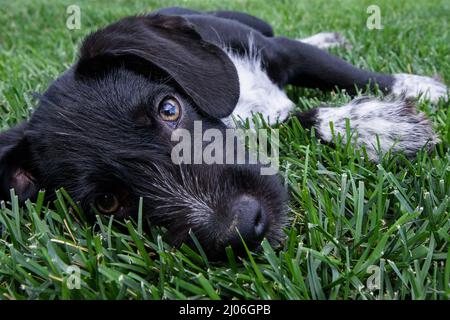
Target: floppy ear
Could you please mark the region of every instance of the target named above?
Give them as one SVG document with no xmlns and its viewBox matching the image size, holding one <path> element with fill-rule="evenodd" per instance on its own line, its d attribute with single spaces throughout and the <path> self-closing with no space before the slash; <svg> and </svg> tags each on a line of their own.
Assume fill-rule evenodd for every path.
<svg viewBox="0 0 450 320">
<path fill-rule="evenodd" d="M 36 195 L 38 190 L 34 178 L 29 170 L 31 160 L 29 144 L 24 134 L 25 129 L 27 124 L 25 123 L 0 134 L 0 200 L 6 200 L 10 198 L 10 189 L 15 189 L 15 192 L 21 201 L 32 198 Z"/>
<path fill-rule="evenodd" d="M 136 63 L 136 57 L 147 62 L 155 69 L 150 72 L 163 73 L 177 83 L 184 92 L 191 97 L 200 110 L 215 118 L 222 118 L 231 114 L 239 100 L 239 81 L 236 68 L 225 52 L 214 44 L 204 41 L 185 18 L 178 16 L 168 16 L 157 14 L 156 15 L 129 17 L 96 32 L 87 37 L 82 46 L 80 59 L 75 70 L 77 75 L 96 74 L 102 71 L 102 62 L 120 59 L 122 64 L 129 62 Z"/>
</svg>

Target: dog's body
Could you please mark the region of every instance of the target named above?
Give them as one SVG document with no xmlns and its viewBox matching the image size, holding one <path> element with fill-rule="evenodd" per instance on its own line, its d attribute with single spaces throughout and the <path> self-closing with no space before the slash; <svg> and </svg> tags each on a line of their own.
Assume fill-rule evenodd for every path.
<svg viewBox="0 0 450 320">
<path fill-rule="evenodd" d="M 234 123 L 228 118 L 247 119 L 255 113 L 261 113 L 269 123 L 285 120 L 295 104 L 289 100 L 283 89 L 287 84 L 329 90 L 338 87 L 352 94 L 355 90 L 376 87 L 385 92 L 413 98 L 426 93 L 432 102 L 446 96 L 447 92 L 446 86 L 431 78 L 405 74 L 387 75 L 358 69 L 320 49 L 345 44 L 345 40 L 336 33 L 322 33 L 305 39 L 295 40 L 275 36 L 271 26 L 255 17 L 240 13 L 223 11 L 202 13 L 182 8 L 166 8 L 157 13 L 185 17 L 194 27 L 204 39 L 222 48 L 228 55 L 237 69 L 240 86 L 240 95 L 239 100 L 230 117 L 222 120 L 229 125 Z M 428 142 L 430 146 L 436 143 L 437 139 L 424 117 L 404 110 L 414 111 L 413 107 L 404 101 L 381 101 L 373 99 L 359 99 L 342 108 L 324 108 L 314 109 L 307 113 L 296 113 L 303 127 L 314 127 L 318 136 L 328 143 L 332 141 L 332 134 L 329 124 L 333 120 L 335 133 L 345 135 L 345 119 L 351 119 L 353 128 L 358 129 L 359 138 L 357 144 L 366 146 L 369 157 L 373 160 L 379 159 L 379 151 L 385 154 L 388 150 L 403 151 L 411 157 Z M 377 134 L 380 141 L 381 150 L 377 150 Z"/>
<path fill-rule="evenodd" d="M 256 247 L 263 236 L 275 241 L 280 239 L 282 226 L 285 222 L 286 192 L 277 176 L 260 176 L 258 164 L 222 165 L 177 165 L 171 162 L 170 154 L 173 144 L 170 138 L 174 129 L 183 128 L 192 131 L 194 121 L 202 121 L 203 129 L 214 128 L 222 132 L 234 124 L 233 118 L 247 119 L 254 113 L 261 113 L 271 123 L 285 120 L 295 104 L 289 100 L 282 88 L 288 84 L 329 90 L 338 87 L 353 93 L 358 89 L 379 87 L 383 92 L 412 97 L 424 92 L 433 102 L 447 94 L 446 86 L 430 78 L 408 75 L 387 75 L 358 69 L 316 47 L 329 47 L 341 41 L 335 34 L 324 34 L 299 41 L 275 36 L 269 24 L 246 14 L 226 11 L 203 13 L 181 8 L 167 8 L 146 16 L 126 18 L 91 35 L 84 42 L 78 62 L 53 83 L 40 100 L 40 105 L 30 121 L 0 135 L 0 176 L 2 180 L 0 199 L 8 199 L 10 187 L 15 189 L 21 200 L 34 197 L 38 189 L 46 189 L 51 200 L 51 191 L 63 187 L 87 210 L 121 217 L 136 216 L 139 197 L 143 197 L 145 214 L 155 223 L 167 227 L 178 243 L 188 240 L 188 231 L 192 229 L 210 255 L 220 254 L 228 244 L 239 247 L 240 239 L 235 230 L 239 230 L 244 240 L 252 247 Z M 437 139 L 424 115 L 416 114 L 410 103 L 400 99 L 384 101 L 367 98 L 360 98 L 341 108 L 319 108 L 295 115 L 306 128 L 314 127 L 321 140 L 333 142 L 329 122 L 334 122 L 335 133 L 346 134 L 345 119 L 350 118 L 351 130 L 358 130 L 358 144 L 366 146 L 370 159 L 377 159 L 376 138 L 378 134 L 382 153 L 390 149 L 413 155 L 421 148 L 435 143 Z"/>
</svg>

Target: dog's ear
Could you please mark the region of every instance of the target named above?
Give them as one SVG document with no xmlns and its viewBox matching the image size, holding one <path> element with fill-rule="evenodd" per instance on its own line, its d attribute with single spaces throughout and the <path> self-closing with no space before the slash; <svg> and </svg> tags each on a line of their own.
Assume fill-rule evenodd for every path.
<svg viewBox="0 0 450 320">
<path fill-rule="evenodd" d="M 38 189 L 36 185 L 35 180 L 30 171 L 31 156 L 30 153 L 30 145 L 24 133 L 26 129 L 27 124 L 25 123 L 6 131 L 0 134 L 0 200 L 5 200 L 10 198 L 10 189 L 14 189 L 20 200 L 23 201 L 29 198 L 33 198 L 37 193 Z"/>
<path fill-rule="evenodd" d="M 215 118 L 222 118 L 231 114 L 239 100 L 239 80 L 235 66 L 224 51 L 215 45 L 203 40 L 187 20 L 179 16 L 168 16 L 157 14 L 147 16 L 129 17 L 96 32 L 87 37 L 82 46 L 80 54 L 80 59 L 75 70 L 77 74 L 98 74 L 104 66 L 105 61 L 119 60 L 121 64 L 129 62 L 136 64 L 137 58 L 151 66 L 150 74 L 159 72 L 172 80 L 188 95 L 203 112 Z"/>
</svg>

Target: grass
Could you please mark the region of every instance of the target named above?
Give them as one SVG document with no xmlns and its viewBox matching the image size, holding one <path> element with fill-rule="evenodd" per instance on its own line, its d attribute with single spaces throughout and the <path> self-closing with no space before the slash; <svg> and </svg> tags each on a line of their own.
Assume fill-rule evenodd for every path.
<svg viewBox="0 0 450 320">
<path fill-rule="evenodd" d="M 61 189 L 51 210 L 41 194 L 36 202 L 20 207 L 15 199 L 0 208 L 0 299 L 339 299 L 450 299 L 450 201 L 450 111 L 448 103 L 441 101 L 436 107 L 424 101 L 417 107 L 427 113 L 443 141 L 429 154 L 420 151 L 412 162 L 401 155 L 386 155 L 378 165 L 365 160 L 364 150 L 356 150 L 350 141 L 337 138 L 335 147 L 323 145 L 295 121 L 281 131 L 282 174 L 290 191 L 291 223 L 285 231 L 287 238 L 281 249 L 275 250 L 264 241 L 262 252 L 239 260 L 229 250 L 228 261 L 222 264 L 213 264 L 206 259 L 200 248 L 184 246 L 178 250 L 163 242 L 164 231 L 155 229 L 149 234 L 142 234 L 142 221 L 120 223 L 100 217 L 94 226 L 87 224 L 68 194 Z M 34 105 L 31 93 L 44 91 L 47 84 L 74 61 L 79 43 L 88 32 L 126 15 L 146 12 L 163 5 L 178 4 L 203 9 L 224 8 L 245 10 L 272 22 L 278 35 L 301 37 L 325 30 L 340 31 L 352 42 L 353 50 L 333 49 L 334 53 L 358 66 L 385 72 L 410 72 L 427 75 L 439 73 L 448 84 L 450 80 L 449 1 L 408 1 L 370 0 L 326 1 L 249 1 L 198 0 L 188 1 L 75 1 L 81 7 L 82 29 L 72 31 L 65 28 L 66 8 L 72 1 L 2 1 L 0 6 L 0 126 L 5 129 L 30 116 Z M 288 93 L 301 109 L 308 109 L 325 101 L 337 106 L 351 99 L 342 92 L 322 93 L 318 91 L 289 88 Z M 367 6 L 376 3 L 381 9 L 383 30 L 366 29 Z M 70 290 L 73 279 L 68 272 L 68 266 L 78 266 L 81 276 L 80 289 Z"/>
</svg>

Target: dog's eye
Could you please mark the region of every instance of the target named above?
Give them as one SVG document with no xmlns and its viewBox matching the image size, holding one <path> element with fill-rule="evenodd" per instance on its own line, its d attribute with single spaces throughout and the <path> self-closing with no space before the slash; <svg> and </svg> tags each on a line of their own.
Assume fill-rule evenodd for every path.
<svg viewBox="0 0 450 320">
<path fill-rule="evenodd" d="M 107 194 L 102 194 L 96 197 L 95 202 L 95 204 L 97 208 L 101 213 L 106 214 L 111 214 L 115 212 L 119 209 L 120 204 L 118 199 L 114 194 L 106 193 Z"/>
<path fill-rule="evenodd" d="M 161 117 L 164 121 L 171 122 L 175 122 L 179 119 L 181 112 L 181 108 L 179 102 L 174 98 L 166 98 L 160 103 L 159 108 L 159 113 Z"/>
</svg>

